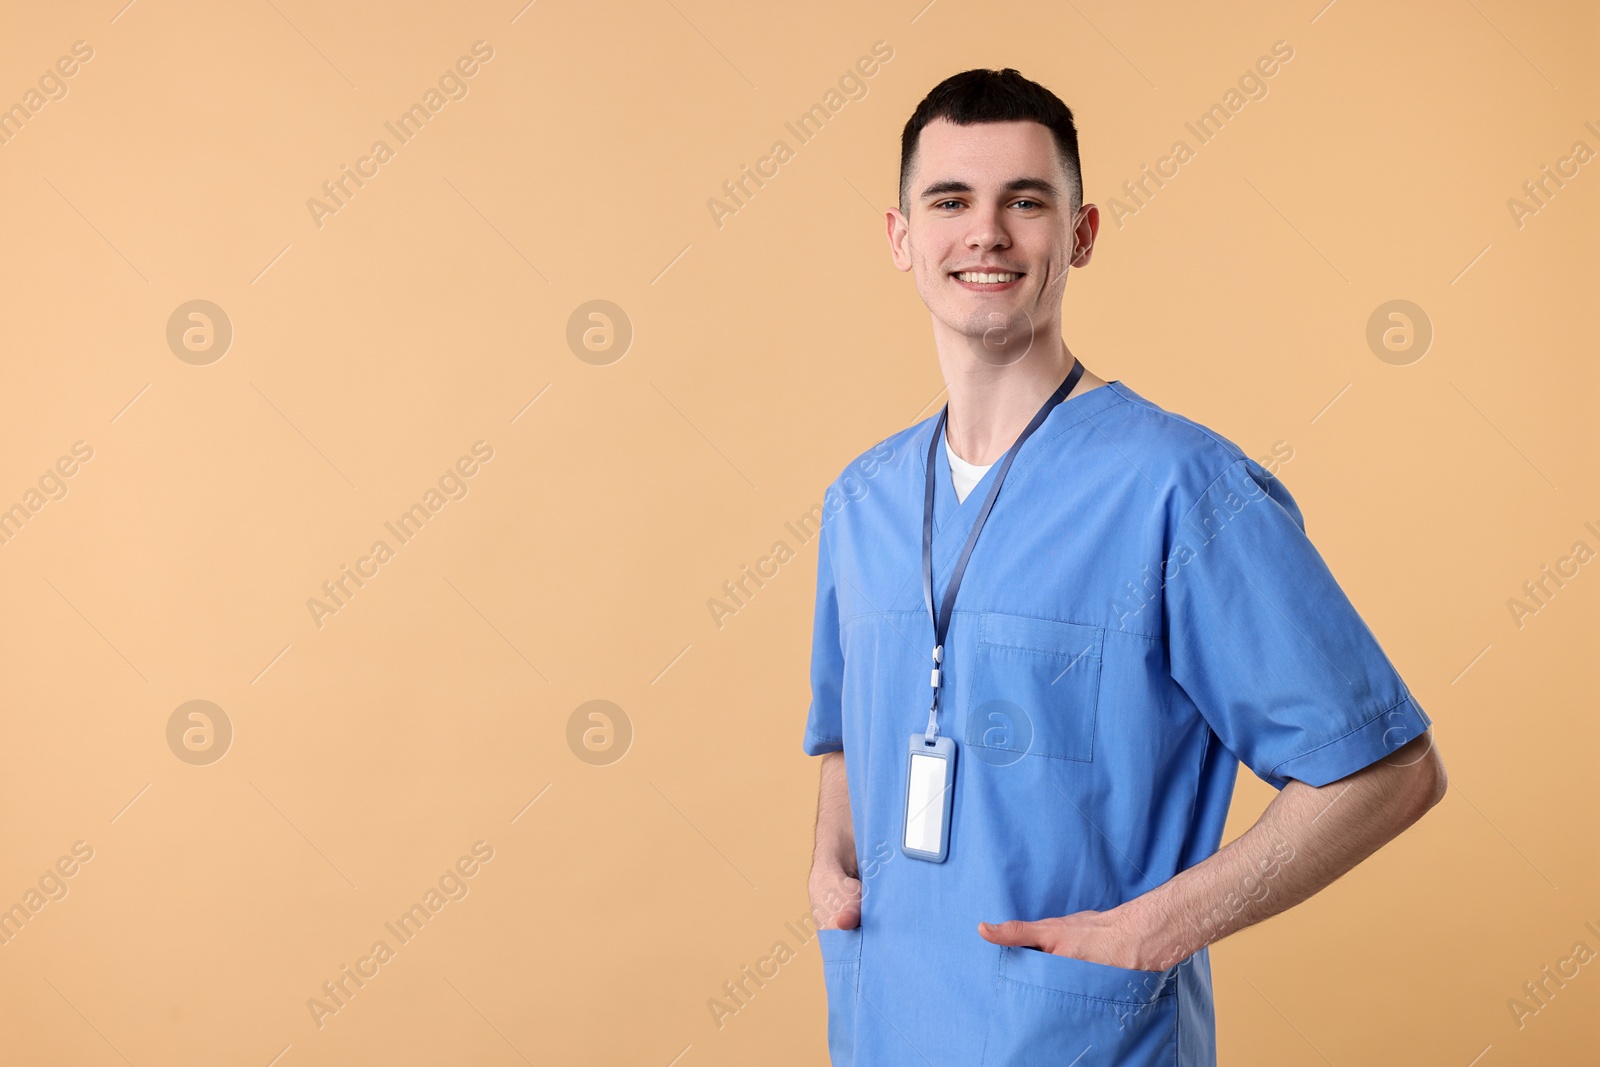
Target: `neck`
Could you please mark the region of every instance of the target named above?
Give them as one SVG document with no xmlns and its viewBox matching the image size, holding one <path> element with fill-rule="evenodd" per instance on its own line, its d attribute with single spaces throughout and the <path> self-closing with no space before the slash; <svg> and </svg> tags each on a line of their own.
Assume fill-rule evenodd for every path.
<svg viewBox="0 0 1600 1067">
<path fill-rule="evenodd" d="M 1055 345 L 1044 344 L 1039 337 L 1023 357 L 995 357 L 986 350 L 983 359 L 976 358 L 964 336 L 954 346 L 939 345 L 939 358 L 948 393 L 947 435 L 952 451 L 963 460 L 980 466 L 994 463 L 1009 449 L 1050 394 L 1060 385 L 1073 366 L 1075 358 L 1063 340 L 1056 336 Z M 1086 369 L 1068 397 L 1074 397 L 1107 383 Z"/>
</svg>

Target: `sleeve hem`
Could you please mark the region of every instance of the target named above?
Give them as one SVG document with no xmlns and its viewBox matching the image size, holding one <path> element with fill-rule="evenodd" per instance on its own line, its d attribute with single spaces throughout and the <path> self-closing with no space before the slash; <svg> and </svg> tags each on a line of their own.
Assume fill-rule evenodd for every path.
<svg viewBox="0 0 1600 1067">
<path fill-rule="evenodd" d="M 805 754 L 812 756 L 817 756 L 836 751 L 842 751 L 844 747 L 843 739 L 817 736 L 808 734 L 804 740 L 803 747 Z"/>
<path fill-rule="evenodd" d="M 1398 702 L 1349 732 L 1295 757 L 1282 761 L 1265 776 L 1268 781 L 1293 779 L 1318 787 L 1329 784 L 1365 768 L 1425 732 L 1433 722 L 1408 692 Z"/>
</svg>

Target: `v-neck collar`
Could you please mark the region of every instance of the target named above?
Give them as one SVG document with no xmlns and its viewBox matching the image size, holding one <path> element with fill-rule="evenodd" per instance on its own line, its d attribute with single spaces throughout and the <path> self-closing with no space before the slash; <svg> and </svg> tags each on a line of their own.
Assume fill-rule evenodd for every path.
<svg viewBox="0 0 1600 1067">
<path fill-rule="evenodd" d="M 955 493 L 952 470 L 946 448 L 942 441 L 935 458 L 936 474 L 934 520 L 936 532 L 943 529 L 952 514 L 959 515 L 970 510 L 974 515 L 993 482 L 1000 460 L 993 462 L 969 491 L 964 500 L 958 500 Z"/>
<path fill-rule="evenodd" d="M 944 441 L 940 446 L 934 450 L 935 477 L 934 527 L 936 535 L 944 534 L 949 523 L 955 520 L 962 535 L 967 531 L 991 488 L 1001 462 L 998 457 L 962 501 L 957 500 Z M 1044 446 L 1047 441 L 1086 419 L 1105 406 L 1123 398 L 1114 391 L 1120 379 L 1066 399 L 1055 405 L 1032 438 L 1024 444 L 1012 466 L 1008 481 L 1016 476 Z M 951 542 L 935 553 L 936 568 L 941 557 L 947 562 L 958 546 Z M 938 428 L 939 418 L 936 414 L 929 421 L 929 436 Z M 928 440 L 921 442 L 921 452 L 926 457 Z"/>
</svg>

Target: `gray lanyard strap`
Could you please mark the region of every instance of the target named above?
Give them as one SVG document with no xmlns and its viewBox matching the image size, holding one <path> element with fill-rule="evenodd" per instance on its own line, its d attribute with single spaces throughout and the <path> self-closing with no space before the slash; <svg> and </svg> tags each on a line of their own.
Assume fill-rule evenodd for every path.
<svg viewBox="0 0 1600 1067">
<path fill-rule="evenodd" d="M 1055 406 L 1066 398 L 1083 374 L 1084 366 L 1076 359 L 1071 372 L 1047 399 L 1001 460 L 995 479 L 973 524 L 945 591 L 940 608 L 936 610 L 933 593 L 932 542 L 935 487 L 936 451 L 942 439 L 948 411 L 948 402 L 941 412 L 929 446 L 926 474 L 922 542 L 922 552 L 924 596 L 933 622 L 935 641 L 932 654 L 933 664 L 931 674 L 932 695 L 926 737 L 930 742 L 938 737 L 938 713 L 942 679 L 941 665 L 944 645 L 957 593 L 970 557 L 1011 465 L 1024 442 L 1038 429 Z"/>
</svg>

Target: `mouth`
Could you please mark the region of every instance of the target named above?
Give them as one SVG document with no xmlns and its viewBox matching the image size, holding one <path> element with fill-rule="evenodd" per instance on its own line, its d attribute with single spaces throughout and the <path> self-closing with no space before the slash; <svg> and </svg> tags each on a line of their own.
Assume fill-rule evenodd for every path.
<svg viewBox="0 0 1600 1067">
<path fill-rule="evenodd" d="M 997 292 L 1006 290 L 1019 284 L 1025 273 L 1005 271 L 957 271 L 949 275 L 962 287 L 975 292 Z"/>
</svg>

